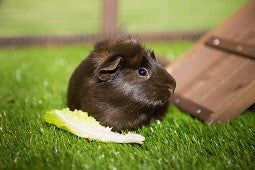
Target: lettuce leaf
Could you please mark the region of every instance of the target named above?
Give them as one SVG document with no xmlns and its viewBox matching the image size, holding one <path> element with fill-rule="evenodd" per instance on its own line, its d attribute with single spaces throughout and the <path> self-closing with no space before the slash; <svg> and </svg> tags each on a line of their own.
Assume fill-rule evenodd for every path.
<svg viewBox="0 0 255 170">
<path fill-rule="evenodd" d="M 55 110 L 47 111 L 44 117 L 45 121 L 51 124 L 55 125 L 59 128 L 66 130 L 80 137 L 87 138 L 91 140 L 98 140 L 104 142 L 126 143 L 137 143 L 142 144 L 145 139 L 142 135 L 132 133 L 124 134 L 116 133 L 111 131 L 111 128 L 102 126 L 96 119 L 90 116 L 85 112 L 79 110 L 71 111 L 67 108 L 66 108 L 62 110 Z"/>
</svg>

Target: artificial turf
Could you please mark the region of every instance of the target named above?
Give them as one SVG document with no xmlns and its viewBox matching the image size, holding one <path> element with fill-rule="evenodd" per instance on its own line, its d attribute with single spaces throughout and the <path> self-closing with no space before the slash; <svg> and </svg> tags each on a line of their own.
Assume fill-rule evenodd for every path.
<svg viewBox="0 0 255 170">
<path fill-rule="evenodd" d="M 57 108 L 60 109 L 66 107 L 66 92 L 68 80 L 72 72 L 82 59 L 88 54 L 92 47 L 90 44 L 85 46 L 72 46 L 48 48 L 44 47 L 31 47 L 19 49 L 5 49 L 0 51 L 0 169 L 43 169 L 47 168 L 56 169 L 150 169 L 255 169 L 255 117 L 254 113 L 248 112 L 244 113 L 232 123 L 226 123 L 213 126 L 209 126 L 192 117 L 173 106 L 169 107 L 168 114 L 162 122 L 157 122 L 149 126 L 145 126 L 138 129 L 137 133 L 144 135 L 146 139 L 143 145 L 131 144 L 124 144 L 104 143 L 80 138 L 45 122 L 42 117 L 46 111 Z M 192 42 L 173 42 L 171 43 L 163 43 L 149 44 L 155 51 L 158 55 L 175 58 L 188 49 L 192 44 Z"/>
</svg>

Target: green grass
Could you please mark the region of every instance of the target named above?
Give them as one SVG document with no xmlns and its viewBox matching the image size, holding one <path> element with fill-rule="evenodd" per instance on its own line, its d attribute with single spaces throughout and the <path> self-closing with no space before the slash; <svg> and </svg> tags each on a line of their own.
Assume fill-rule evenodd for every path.
<svg viewBox="0 0 255 170">
<path fill-rule="evenodd" d="M 45 111 L 53 109 L 66 107 L 66 95 L 67 83 L 71 73 L 83 58 L 88 54 L 91 49 L 90 45 L 84 46 L 71 46 L 50 48 L 38 47 L 32 47 L 20 49 L 6 49 L 0 51 L 0 165 L 0 170 L 5 168 L 28 169 L 43 169 L 47 168 L 58 169 L 68 169 L 72 168 L 77 169 L 83 168 L 94 169 L 255 169 L 255 117 L 253 113 L 246 112 L 231 124 L 222 124 L 214 126 L 208 126 L 184 113 L 175 107 L 171 106 L 165 119 L 160 123 L 155 123 L 150 126 L 145 126 L 136 131 L 145 136 L 146 140 L 143 145 L 103 143 L 80 138 L 46 123 L 43 119 Z M 158 54 L 174 58 L 182 53 L 192 45 L 192 42 L 174 42 L 170 43 L 149 44 Z"/>
<path fill-rule="evenodd" d="M 147 137 L 144 145 L 103 143 L 80 138 L 46 123 L 42 118 L 46 110 L 66 108 L 66 92 L 68 79 L 75 68 L 90 51 L 93 46 L 87 45 L 85 46 L 69 46 L 53 48 L 31 47 L 20 49 L 11 48 L 0 51 L 0 169 L 43 169 L 47 168 L 58 169 L 152 169 L 255 169 L 255 118 L 254 113 L 246 112 L 232 123 L 213 126 L 208 126 L 184 113 L 175 107 L 171 106 L 165 119 L 160 123 L 155 123 L 150 126 L 144 126 L 136 131 Z M 101 31 L 101 14 L 102 6 L 99 0 L 77 0 L 73 2 L 66 0 L 61 1 L 51 0 L 42 1 L 36 0 L 0 0 L 0 36 L 11 36 L 49 34 L 72 34 L 95 33 Z M 218 24 L 242 5 L 247 0 L 228 0 L 224 1 L 216 0 L 211 1 L 199 0 L 187 1 L 181 0 L 156 2 L 151 0 L 128 1 L 120 0 L 119 23 L 122 29 L 129 32 L 140 31 L 159 31 L 198 30 L 209 29 Z M 153 43 L 149 44 L 159 56 L 166 56 L 174 60 L 194 43 L 182 41 L 169 43 Z"/>
<path fill-rule="evenodd" d="M 80 34 L 97 33 L 102 30 L 102 0 L 76 0 L 72 2 L 68 0 L 46 0 L 42 1 L 38 0 L 0 0 L 0 36 L 15 36 L 30 35 L 53 34 Z M 118 0 L 119 7 L 118 14 L 119 15 L 118 24 L 122 30 L 130 32 L 145 32 L 175 31 L 196 30 L 194 31 L 211 29 L 220 23 L 227 17 L 243 5 L 248 0 L 170 0 L 159 1 L 157 0 Z"/>
</svg>

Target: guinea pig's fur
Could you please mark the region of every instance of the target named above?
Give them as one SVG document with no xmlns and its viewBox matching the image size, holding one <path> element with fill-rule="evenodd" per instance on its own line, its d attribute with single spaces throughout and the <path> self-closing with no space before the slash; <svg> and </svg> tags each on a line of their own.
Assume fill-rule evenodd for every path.
<svg viewBox="0 0 255 170">
<path fill-rule="evenodd" d="M 67 102 L 68 102 L 68 107 L 72 110 L 77 109 L 87 112 L 102 124 L 102 125 L 112 127 L 114 131 L 119 131 L 125 129 L 133 130 L 142 125 L 146 124 L 155 119 L 161 119 L 165 114 L 167 110 L 171 96 L 172 96 L 176 85 L 174 78 L 163 68 L 156 59 L 153 51 L 148 49 L 135 38 L 131 37 L 120 37 L 115 39 L 111 39 L 100 42 L 95 45 L 93 50 L 89 56 L 81 62 L 72 75 L 69 82 Z M 138 71 L 140 68 L 147 70 L 146 76 L 141 76 Z"/>
</svg>

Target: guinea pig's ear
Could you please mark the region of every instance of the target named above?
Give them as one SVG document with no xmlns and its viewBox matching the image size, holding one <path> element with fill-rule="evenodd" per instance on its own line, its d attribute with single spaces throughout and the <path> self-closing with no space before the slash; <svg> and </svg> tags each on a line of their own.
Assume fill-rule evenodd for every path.
<svg viewBox="0 0 255 170">
<path fill-rule="evenodd" d="M 109 58 L 99 66 L 99 68 L 97 72 L 97 76 L 101 81 L 105 81 L 110 80 L 113 76 L 114 74 L 117 70 L 118 65 L 120 64 L 121 58 L 120 56 L 116 56 L 116 57 Z"/>
<path fill-rule="evenodd" d="M 156 60 L 156 58 L 154 52 L 155 51 L 151 51 L 151 57 Z"/>
<path fill-rule="evenodd" d="M 150 54 L 148 55 L 150 55 L 152 59 L 157 60 L 155 56 L 154 51 L 153 50 L 149 52 Z"/>
</svg>

